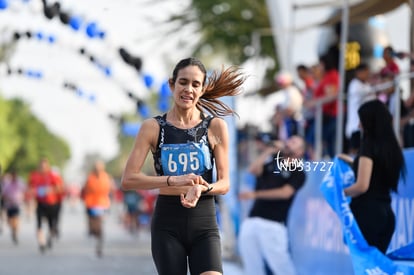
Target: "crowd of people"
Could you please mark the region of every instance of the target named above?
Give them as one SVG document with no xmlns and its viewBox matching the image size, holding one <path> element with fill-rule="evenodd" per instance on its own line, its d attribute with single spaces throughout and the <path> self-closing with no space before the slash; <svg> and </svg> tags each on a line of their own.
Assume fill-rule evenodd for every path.
<svg viewBox="0 0 414 275">
<path fill-rule="evenodd" d="M 239 236 L 238 248 L 246 274 L 295 274 L 288 250 L 289 239 L 286 233 L 286 218 L 285 213 L 289 211 L 291 201 L 306 179 L 294 168 L 280 174 L 279 153 L 292 162 L 292 152 L 285 152 L 293 139 L 304 139 L 303 153 L 299 151 L 293 158 L 301 160 L 315 160 L 315 136 L 316 108 L 320 105 L 322 114 L 322 130 L 321 134 L 323 146 L 322 158 L 332 160 L 336 155 L 336 133 L 338 109 L 337 102 L 340 80 L 338 65 L 334 57 L 335 53 L 329 52 L 320 58 L 319 63 L 310 67 L 300 63 L 295 69 L 300 82 L 293 81 L 292 75 L 282 71 L 276 75 L 275 82 L 280 89 L 264 98 L 266 118 L 270 125 L 270 131 L 261 132 L 259 128 L 251 125 L 239 131 L 238 157 L 239 176 L 246 183 L 238 197 L 241 201 L 251 201 L 243 215 Z M 390 45 L 384 49 L 383 56 L 384 66 L 375 71 L 369 64 L 362 62 L 350 72 L 345 91 L 344 147 L 339 156 L 353 167 L 356 179 L 355 184 L 344 190 L 346 195 L 352 198 L 351 209 L 367 242 L 385 254 L 395 229 L 395 218 L 391 205 L 391 193 L 397 191 L 399 178 L 404 176 L 405 166 L 401 148 L 414 147 L 414 91 L 404 95 L 398 78 L 400 71 L 396 58 L 410 58 L 410 71 L 414 72 L 414 55 L 406 53 L 397 53 Z M 397 118 L 400 123 L 400 133 L 394 134 L 393 123 Z M 400 117 L 396 111 L 396 103 L 400 104 Z"/>
<path fill-rule="evenodd" d="M 311 66 L 301 64 L 297 65 L 296 70 L 298 81 L 294 82 L 292 74 L 284 72 L 277 74 L 275 80 L 278 90 L 264 97 L 265 104 L 263 113 L 269 125 L 267 133 L 274 138 L 284 140 L 293 135 L 299 135 L 305 137 L 307 150 L 305 157 L 309 159 L 315 159 L 315 136 L 316 108 L 320 105 L 322 109 L 322 130 L 321 135 L 323 144 L 322 157 L 333 158 L 336 152 L 336 132 L 338 111 L 337 100 L 340 82 L 337 58 L 337 53 L 329 50 L 328 53 L 320 57 L 319 63 Z M 400 79 L 396 83 L 397 77 L 401 74 L 397 59 L 410 59 L 410 71 L 414 73 L 413 54 L 397 52 L 390 46 L 384 48 L 383 55 L 384 66 L 377 69 L 362 61 L 358 66 L 347 72 L 345 83 L 345 106 L 344 141 L 343 152 L 356 152 L 360 137 L 359 132 L 357 110 L 364 102 L 377 98 L 387 105 L 392 115 L 396 116 L 396 101 L 400 101 L 400 139 L 402 147 L 414 147 L 414 93 L 410 91 L 403 92 Z M 396 93 L 399 88 L 400 92 Z"/>
<path fill-rule="evenodd" d="M 23 177 L 16 168 L 11 168 L 6 171 L 0 171 L 0 234 L 9 232 L 13 243 L 18 246 L 20 228 L 22 224 L 21 219 L 25 219 L 30 222 L 35 221 L 34 235 L 38 244 L 39 251 L 43 254 L 52 248 L 54 242 L 58 240 L 61 234 L 60 226 L 60 218 L 64 201 L 69 209 L 77 209 L 79 202 L 85 210 L 87 235 L 96 239 L 96 255 L 100 257 L 103 255 L 103 224 L 105 216 L 111 208 L 111 202 L 122 207 L 118 219 L 121 226 L 125 227 L 126 232 L 139 233 L 141 219 L 146 226 L 148 224 L 153 210 L 153 205 L 157 194 L 148 192 L 123 192 L 113 178 L 108 174 L 102 161 L 95 161 L 81 188 L 77 188 L 77 185 L 70 185 L 65 183 L 58 170 L 51 167 L 48 159 L 44 158 L 39 161 L 38 168 L 30 172 L 27 177 Z M 130 194 L 136 194 L 137 200 L 131 201 Z"/>
</svg>

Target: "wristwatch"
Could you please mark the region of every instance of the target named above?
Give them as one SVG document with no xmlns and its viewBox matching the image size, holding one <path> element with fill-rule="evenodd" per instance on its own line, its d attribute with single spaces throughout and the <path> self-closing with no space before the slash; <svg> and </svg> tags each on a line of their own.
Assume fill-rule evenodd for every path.
<svg viewBox="0 0 414 275">
<path fill-rule="evenodd" d="M 208 189 L 202 192 L 202 194 L 205 194 L 210 192 L 213 188 L 213 186 L 212 185 L 208 185 Z"/>
</svg>

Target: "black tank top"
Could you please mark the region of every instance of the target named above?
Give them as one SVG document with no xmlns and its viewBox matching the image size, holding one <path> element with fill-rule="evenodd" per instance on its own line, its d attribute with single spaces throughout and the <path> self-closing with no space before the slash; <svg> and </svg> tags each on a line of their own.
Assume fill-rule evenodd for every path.
<svg viewBox="0 0 414 275">
<path fill-rule="evenodd" d="M 166 117 L 166 113 L 162 116 L 154 117 L 158 123 L 160 127 L 159 135 L 156 150 L 153 154 L 155 171 L 159 175 L 180 175 L 192 173 L 202 176 L 208 183 L 212 183 L 213 175 L 213 156 L 212 149 L 209 143 L 208 136 L 208 128 L 213 116 L 202 117 L 202 121 L 194 127 L 189 129 L 180 129 L 167 122 Z"/>
</svg>

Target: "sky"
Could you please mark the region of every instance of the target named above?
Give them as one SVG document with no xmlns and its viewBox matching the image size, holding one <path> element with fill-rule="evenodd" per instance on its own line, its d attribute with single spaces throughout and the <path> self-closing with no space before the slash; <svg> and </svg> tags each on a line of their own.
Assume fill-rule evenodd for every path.
<svg viewBox="0 0 414 275">
<path fill-rule="evenodd" d="M 172 13 L 182 11 L 187 5 L 189 1 L 111 0 L 68 0 L 60 1 L 63 9 L 74 15 L 81 15 L 85 21 L 95 21 L 105 32 L 105 40 L 88 38 L 83 29 L 75 31 L 60 22 L 58 18 L 47 20 L 41 12 L 41 0 L 9 0 L 11 7 L 4 11 L 0 11 L 0 42 L 7 40 L 14 31 L 38 31 L 56 36 L 56 42 L 52 44 L 34 39 L 19 41 L 9 61 L 12 68 L 19 67 L 42 71 L 45 79 L 37 80 L 19 76 L 5 76 L 5 65 L 0 63 L 0 94 L 7 98 L 18 97 L 26 101 L 37 116 L 48 126 L 51 131 L 65 139 L 71 147 L 72 156 L 63 172 L 67 181 L 80 181 L 84 175 L 78 173 L 85 155 L 98 153 L 107 160 L 115 156 L 119 148 L 117 141 L 118 128 L 115 121 L 108 119 L 108 113 L 117 114 L 135 111 L 135 102 L 126 96 L 125 89 L 131 90 L 136 95 L 145 99 L 151 93 L 145 86 L 140 75 L 133 69 L 122 62 L 117 53 L 116 49 L 123 46 L 133 54 L 143 58 L 142 73 L 151 75 L 155 79 L 154 88 L 167 79 L 173 67 L 178 60 L 188 56 L 197 36 L 189 31 L 171 34 L 167 33 L 168 25 L 160 23 Z M 313 64 L 317 61 L 317 51 L 320 29 L 317 28 L 294 34 L 292 52 L 292 64 L 300 63 Z M 408 19 L 409 11 L 407 7 L 403 7 L 384 16 L 387 32 L 396 49 L 408 50 Z M 260 87 L 262 77 L 268 63 L 255 60 L 243 64 L 250 75 L 246 90 L 250 90 Z M 260 108 L 255 108 L 256 112 L 246 107 L 261 103 L 254 99 L 241 98 L 236 106 L 240 115 L 239 125 L 260 119 Z M 111 66 L 114 75 L 109 78 L 76 51 L 83 46 L 101 61 Z M 309 23 L 309 18 L 325 18 L 327 11 L 327 10 L 302 11 L 295 15 L 295 26 L 302 26 Z M 286 29 L 289 27 L 291 1 L 278 1 Z M 70 81 L 82 88 L 86 96 L 78 96 L 61 87 L 64 81 Z M 96 98 L 92 103 L 88 98 L 88 94 Z M 249 110 L 249 114 L 245 114 L 244 110 Z"/>
</svg>

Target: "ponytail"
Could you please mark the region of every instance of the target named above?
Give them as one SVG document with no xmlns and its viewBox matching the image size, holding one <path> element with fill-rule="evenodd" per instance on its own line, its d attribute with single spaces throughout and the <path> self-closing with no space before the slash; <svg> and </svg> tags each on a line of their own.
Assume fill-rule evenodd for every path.
<svg viewBox="0 0 414 275">
<path fill-rule="evenodd" d="M 239 115 L 227 105 L 217 98 L 225 96 L 234 96 L 239 95 L 242 91 L 242 86 L 246 79 L 246 76 L 243 75 L 239 68 L 235 66 L 231 66 L 230 68 L 224 69 L 219 73 L 215 70 L 212 74 L 208 79 L 208 83 L 206 85 L 205 90 L 203 94 L 200 98 L 197 104 L 197 108 L 200 110 L 204 109 L 210 113 L 215 116 L 223 117 L 229 115 Z"/>
</svg>

